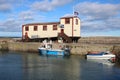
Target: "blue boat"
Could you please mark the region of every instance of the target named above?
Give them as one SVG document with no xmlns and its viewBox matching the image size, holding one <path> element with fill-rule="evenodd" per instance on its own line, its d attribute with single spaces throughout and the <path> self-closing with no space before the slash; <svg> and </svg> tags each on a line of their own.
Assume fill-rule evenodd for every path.
<svg viewBox="0 0 120 80">
<path fill-rule="evenodd" d="M 70 49 L 67 47 L 65 47 L 61 49 L 52 49 L 52 44 L 46 43 L 45 45 L 39 48 L 38 48 L 40 55 L 49 55 L 62 56 L 70 56 Z"/>
</svg>

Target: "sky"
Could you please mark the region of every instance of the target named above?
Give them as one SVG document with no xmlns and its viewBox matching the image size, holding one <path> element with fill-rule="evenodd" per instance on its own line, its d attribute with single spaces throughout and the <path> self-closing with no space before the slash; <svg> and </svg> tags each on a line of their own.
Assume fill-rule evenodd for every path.
<svg viewBox="0 0 120 80">
<path fill-rule="evenodd" d="M 81 37 L 88 36 L 120 36 L 120 0 L 0 0 L 0 36 L 22 36 L 22 25 L 28 23 L 48 22 L 59 22 L 59 19 L 64 16 L 72 15 L 74 11 L 76 11 L 80 14 L 78 16 L 81 20 Z"/>
</svg>

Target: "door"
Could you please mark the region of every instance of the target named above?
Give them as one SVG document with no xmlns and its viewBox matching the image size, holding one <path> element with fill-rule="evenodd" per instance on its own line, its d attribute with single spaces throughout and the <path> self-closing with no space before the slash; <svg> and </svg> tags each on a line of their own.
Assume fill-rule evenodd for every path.
<svg viewBox="0 0 120 80">
<path fill-rule="evenodd" d="M 61 29 L 61 33 L 64 33 L 64 29 Z"/>
</svg>

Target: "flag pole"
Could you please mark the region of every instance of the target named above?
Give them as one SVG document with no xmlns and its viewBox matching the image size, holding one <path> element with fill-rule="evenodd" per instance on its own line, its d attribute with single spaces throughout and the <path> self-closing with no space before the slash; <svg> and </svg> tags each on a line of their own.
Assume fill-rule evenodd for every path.
<svg viewBox="0 0 120 80">
<path fill-rule="evenodd" d="M 74 9 L 75 11 L 74 6 L 74 0 L 73 3 L 73 18 L 74 16 Z"/>
</svg>

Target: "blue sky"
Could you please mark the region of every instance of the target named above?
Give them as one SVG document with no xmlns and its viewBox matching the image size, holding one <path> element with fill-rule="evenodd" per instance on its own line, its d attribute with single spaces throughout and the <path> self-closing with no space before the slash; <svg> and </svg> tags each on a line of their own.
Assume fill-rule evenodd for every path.
<svg viewBox="0 0 120 80">
<path fill-rule="evenodd" d="M 73 5 L 75 11 L 79 12 L 79 15 L 78 15 L 81 20 L 81 36 L 120 36 L 120 0 L 0 0 L 0 36 L 21 36 L 22 27 L 22 24 L 30 23 L 43 22 L 58 22 L 60 17 L 70 15 L 72 15 L 73 11 Z"/>
</svg>

